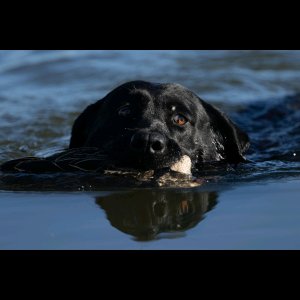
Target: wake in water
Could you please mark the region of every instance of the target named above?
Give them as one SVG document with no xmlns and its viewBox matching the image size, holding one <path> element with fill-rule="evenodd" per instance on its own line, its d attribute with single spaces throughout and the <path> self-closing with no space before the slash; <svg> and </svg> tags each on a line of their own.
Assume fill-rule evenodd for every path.
<svg viewBox="0 0 300 300">
<path fill-rule="evenodd" d="M 265 180 L 278 178 L 297 177 L 300 175 L 300 93 L 280 99 L 271 99 L 268 101 L 260 101 L 249 105 L 234 114 L 233 119 L 249 134 L 251 141 L 251 146 L 247 153 L 248 163 L 240 165 L 234 172 L 230 172 L 224 176 L 224 180 L 234 181 L 239 182 Z"/>
</svg>

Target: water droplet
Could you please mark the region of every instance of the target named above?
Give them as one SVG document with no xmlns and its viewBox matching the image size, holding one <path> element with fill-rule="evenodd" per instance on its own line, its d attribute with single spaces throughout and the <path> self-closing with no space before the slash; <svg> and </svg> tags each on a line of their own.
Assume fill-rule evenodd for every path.
<svg viewBox="0 0 300 300">
<path fill-rule="evenodd" d="M 23 145 L 19 147 L 19 151 L 23 152 L 27 152 L 29 149 L 30 148 L 26 145 Z"/>
</svg>

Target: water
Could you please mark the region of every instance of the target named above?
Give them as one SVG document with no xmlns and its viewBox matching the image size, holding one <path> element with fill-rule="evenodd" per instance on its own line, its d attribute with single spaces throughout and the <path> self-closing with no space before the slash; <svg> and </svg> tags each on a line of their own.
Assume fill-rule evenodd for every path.
<svg viewBox="0 0 300 300">
<path fill-rule="evenodd" d="M 0 186 L 0 249 L 300 249 L 299 193 L 300 169 L 300 127 L 299 118 L 300 96 L 300 51 L 79 51 L 0 51 L 0 163 L 10 159 L 31 155 L 50 155 L 68 146 L 72 124 L 77 115 L 90 103 L 102 98 L 106 93 L 125 81 L 140 79 L 158 82 L 178 82 L 194 91 L 201 97 L 225 110 L 250 136 L 252 144 L 247 157 L 251 162 L 235 170 L 213 171 L 203 174 L 209 178 L 207 183 L 197 188 L 125 189 L 111 188 L 89 189 L 78 187 L 78 191 L 67 192 L 60 189 L 49 191 L 18 191 Z"/>
</svg>

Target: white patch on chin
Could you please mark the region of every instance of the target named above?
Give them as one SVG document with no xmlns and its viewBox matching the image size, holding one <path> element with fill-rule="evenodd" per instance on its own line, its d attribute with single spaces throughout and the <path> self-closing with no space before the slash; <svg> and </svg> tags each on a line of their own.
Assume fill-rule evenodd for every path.
<svg viewBox="0 0 300 300">
<path fill-rule="evenodd" d="M 191 167 L 192 165 L 190 157 L 186 155 L 183 155 L 180 159 L 179 161 L 178 161 L 169 168 L 173 171 L 175 171 L 181 173 L 190 175 L 191 173 Z"/>
</svg>

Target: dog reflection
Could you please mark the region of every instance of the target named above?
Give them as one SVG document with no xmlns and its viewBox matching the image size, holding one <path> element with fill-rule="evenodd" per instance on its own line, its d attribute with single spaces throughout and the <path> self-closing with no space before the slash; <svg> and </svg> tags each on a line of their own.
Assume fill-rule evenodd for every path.
<svg viewBox="0 0 300 300">
<path fill-rule="evenodd" d="M 108 219 L 112 226 L 127 234 L 134 236 L 137 240 L 144 241 L 156 239 L 158 234 L 162 233 L 177 232 L 183 232 L 195 226 L 204 218 L 204 214 L 213 208 L 217 202 L 217 194 L 214 192 L 178 192 L 169 190 L 137 190 L 133 191 L 113 194 L 105 197 L 97 197 L 96 202 L 101 208 L 105 210 Z"/>
</svg>

